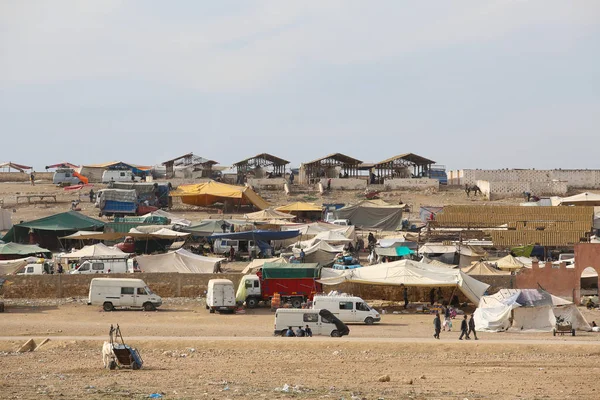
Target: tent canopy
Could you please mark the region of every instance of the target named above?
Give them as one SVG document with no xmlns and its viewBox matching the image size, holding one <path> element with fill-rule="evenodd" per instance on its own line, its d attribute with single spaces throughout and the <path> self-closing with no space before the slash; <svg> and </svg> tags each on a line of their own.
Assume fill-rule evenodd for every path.
<svg viewBox="0 0 600 400">
<path fill-rule="evenodd" d="M 19 271 L 23 267 L 29 264 L 34 263 L 40 263 L 44 260 L 36 257 L 28 257 L 24 258 L 20 258 L 11 260 L 0 260 L 0 275 L 8 275 L 13 274 Z"/>
<path fill-rule="evenodd" d="M 401 257 L 416 253 L 407 247 L 401 246 L 397 247 L 375 247 L 375 251 L 377 255 L 382 256 Z"/>
<path fill-rule="evenodd" d="M 460 269 L 469 275 L 489 275 L 493 276 L 500 275 L 510 275 L 510 271 L 501 271 L 494 268 L 484 261 L 480 261 L 475 263 L 470 266 L 464 267 Z"/>
<path fill-rule="evenodd" d="M 600 194 L 585 192 L 573 196 L 562 198 L 559 204 L 563 206 L 600 206 Z"/>
<path fill-rule="evenodd" d="M 39 254 L 43 254 L 48 255 L 51 259 L 51 251 L 47 249 L 40 247 L 36 245 L 30 245 L 14 243 L 5 243 L 0 245 L 0 256 L 25 256 Z"/>
<path fill-rule="evenodd" d="M 225 223 L 226 230 L 229 231 L 232 225 L 237 226 L 252 226 L 253 224 L 246 220 L 226 220 L 220 219 L 218 220 L 208 219 L 204 220 L 197 224 L 182 228 L 182 232 L 183 231 L 191 233 L 195 236 L 209 236 L 215 233 L 222 233 L 223 231 L 222 227 Z"/>
<path fill-rule="evenodd" d="M 84 231 L 78 231 L 73 234 L 61 237 L 60 239 L 79 240 L 114 240 L 118 239 L 127 235 L 126 233 L 114 232 L 106 232 Z"/>
<path fill-rule="evenodd" d="M 90 258 L 128 258 L 129 254 L 125 253 L 119 249 L 113 247 L 109 247 L 101 243 L 88 246 L 85 246 L 81 249 L 74 252 L 68 253 L 63 254 L 61 258 L 75 259 Z"/>
<path fill-rule="evenodd" d="M 208 237 L 211 239 L 222 239 L 245 240 L 258 240 L 267 242 L 271 240 L 282 240 L 294 238 L 300 235 L 300 232 L 296 230 L 284 231 L 256 230 L 251 231 L 239 232 L 235 232 L 217 233 Z"/>
<path fill-rule="evenodd" d="M 248 205 L 253 205 L 262 210 L 269 208 L 269 204 L 254 192 L 250 187 L 236 186 L 212 181 L 200 184 L 182 185 L 169 194 L 173 197 L 180 197 L 183 203 L 198 206 L 210 206 L 216 203 L 231 200 L 233 204 Z"/>
<path fill-rule="evenodd" d="M 219 258 L 207 257 L 195 254 L 183 249 L 180 249 L 176 251 L 162 254 L 138 256 L 136 259 L 140 267 L 143 272 L 167 272 L 190 273 L 213 273 L 217 263 L 224 260 L 224 258 Z"/>
<path fill-rule="evenodd" d="M 476 304 L 490 286 L 467 275 L 460 270 L 434 266 L 410 260 L 401 260 L 396 262 L 379 264 L 355 269 L 345 270 L 338 276 L 319 280 L 322 284 L 333 285 L 346 281 L 366 284 L 383 285 L 396 285 L 434 287 L 446 287 L 457 286 L 465 295 L 470 300 Z"/>
<path fill-rule="evenodd" d="M 574 329 L 589 331 L 591 328 L 576 306 L 571 302 L 555 296 L 541 289 L 502 289 L 494 295 L 482 297 L 474 314 L 476 329 L 495 332 L 507 330 L 511 328 L 518 330 L 552 331 L 555 326 L 557 317 L 563 318 L 568 322 L 572 323 Z"/>
<path fill-rule="evenodd" d="M 246 274 L 253 273 L 262 268 L 265 263 L 270 263 L 268 264 L 277 263 L 287 263 L 286 259 L 282 257 L 273 257 L 275 258 L 261 259 L 255 259 L 250 262 L 244 269 L 241 273 Z"/>
<path fill-rule="evenodd" d="M 335 211 L 336 218 L 350 220 L 353 225 L 359 228 L 368 229 L 377 229 L 387 231 L 394 231 L 401 226 L 403 206 L 384 204 L 373 201 L 365 200 L 355 205 L 347 206 Z"/>
<path fill-rule="evenodd" d="M 296 217 L 288 213 L 281 212 L 270 208 L 263 210 L 257 212 L 245 214 L 243 218 L 254 221 L 264 221 L 286 219 L 293 219 Z"/>
<path fill-rule="evenodd" d="M 313 203 L 301 202 L 296 202 L 287 205 L 276 208 L 275 210 L 283 213 L 302 212 L 322 212 L 322 207 L 317 205 Z"/>
<path fill-rule="evenodd" d="M 520 269 L 526 266 L 527 265 L 520 261 L 516 258 L 509 254 L 509 255 L 506 256 L 500 259 L 492 261 L 491 262 L 495 263 L 499 269 L 504 270 L 515 270 Z"/>
<path fill-rule="evenodd" d="M 190 235 L 190 233 L 178 232 L 172 230 L 167 228 L 162 228 L 152 232 L 143 232 L 133 227 L 127 235 L 135 238 L 144 239 L 148 239 L 152 238 L 157 239 L 161 239 L 174 240 L 180 238 L 184 238 Z"/>
</svg>

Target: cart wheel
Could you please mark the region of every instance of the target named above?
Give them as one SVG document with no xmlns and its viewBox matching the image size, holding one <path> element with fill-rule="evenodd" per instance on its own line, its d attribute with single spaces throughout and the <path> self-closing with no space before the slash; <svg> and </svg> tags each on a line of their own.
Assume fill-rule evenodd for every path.
<svg viewBox="0 0 600 400">
<path fill-rule="evenodd" d="M 152 303 L 146 302 L 148 303 L 144 303 L 143 307 L 144 311 L 155 311 L 156 309 L 156 308 Z"/>
<path fill-rule="evenodd" d="M 556 336 L 556 329 L 553 329 L 553 336 Z"/>
<path fill-rule="evenodd" d="M 296 298 L 292 300 L 292 307 L 295 308 L 301 308 L 302 304 L 302 300 L 298 298 Z"/>
<path fill-rule="evenodd" d="M 107 312 L 113 311 L 114 309 L 113 304 L 110 302 L 105 302 L 103 305 L 103 310 Z"/>
<path fill-rule="evenodd" d="M 575 336 L 575 329 L 572 329 L 572 336 Z"/>
<path fill-rule="evenodd" d="M 116 361 L 112 360 L 109 363 L 109 369 L 111 370 L 115 370 L 117 368 L 117 364 Z"/>
<path fill-rule="evenodd" d="M 132 364 L 132 369 L 134 370 L 138 370 L 140 369 L 140 365 L 136 362 L 134 361 Z"/>
</svg>

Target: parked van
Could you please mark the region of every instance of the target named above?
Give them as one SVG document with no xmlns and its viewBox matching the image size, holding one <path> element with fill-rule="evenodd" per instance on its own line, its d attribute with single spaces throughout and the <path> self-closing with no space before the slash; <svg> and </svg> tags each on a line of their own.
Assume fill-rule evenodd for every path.
<svg viewBox="0 0 600 400">
<path fill-rule="evenodd" d="M 226 279 L 210 279 L 208 285 L 206 299 L 206 307 L 212 314 L 216 311 L 223 312 L 233 312 L 236 307 L 236 297 L 233 282 Z"/>
<path fill-rule="evenodd" d="M 232 246 L 236 253 L 243 252 L 253 252 L 256 254 L 262 252 L 265 257 L 271 256 L 271 248 L 268 243 L 259 241 L 255 242 L 254 240 L 244 241 L 228 239 L 216 239 L 213 245 L 213 249 L 215 254 L 229 254 Z"/>
<path fill-rule="evenodd" d="M 381 317 L 379 313 L 370 307 L 364 300 L 359 297 L 351 296 L 337 296 L 315 295 L 313 299 L 313 303 L 312 307 L 315 309 L 326 309 L 332 312 L 337 317 L 344 322 L 348 323 L 355 322 L 360 322 L 369 325 L 381 321 Z"/>
<path fill-rule="evenodd" d="M 133 270 L 130 270 L 128 266 L 127 259 L 103 259 L 87 260 L 82 263 L 77 269 L 71 272 L 71 274 L 93 274 L 116 273 L 122 273 L 133 272 Z"/>
<path fill-rule="evenodd" d="M 153 311 L 162 304 L 162 300 L 160 296 L 156 295 L 141 279 L 117 278 L 95 278 L 91 280 L 87 305 L 102 305 L 105 311 L 113 311 L 116 307 L 141 308 L 146 311 Z"/>
<path fill-rule="evenodd" d="M 63 169 L 58 169 L 54 172 L 53 177 L 53 184 L 58 185 L 66 184 L 71 185 L 79 185 L 88 183 L 86 178 L 84 178 L 73 169 L 67 169 L 61 168 Z"/>
<path fill-rule="evenodd" d="M 278 308 L 275 314 L 275 323 L 274 336 L 284 336 L 290 326 L 295 330 L 299 327 L 305 328 L 307 324 L 312 331 L 312 335 L 323 335 L 335 337 L 340 337 L 349 334 L 349 328 L 340 320 L 327 310 L 311 309 L 294 309 Z"/>
<path fill-rule="evenodd" d="M 49 274 L 53 273 L 53 263 L 49 261 L 46 261 L 42 263 L 32 263 L 28 264 L 17 271 L 15 275 L 36 275 Z"/>
<path fill-rule="evenodd" d="M 140 178 L 134 175 L 132 171 L 128 170 L 107 170 L 103 172 L 102 179 L 102 183 L 108 183 L 112 181 L 119 182 L 125 182 L 140 181 Z"/>
</svg>

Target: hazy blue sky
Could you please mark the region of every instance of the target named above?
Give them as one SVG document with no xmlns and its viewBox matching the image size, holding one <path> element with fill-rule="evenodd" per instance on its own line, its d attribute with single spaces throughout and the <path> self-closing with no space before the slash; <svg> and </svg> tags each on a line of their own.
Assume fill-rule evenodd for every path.
<svg viewBox="0 0 600 400">
<path fill-rule="evenodd" d="M 333 1 L 147 1 L 48 1 L 6 0 L 0 3 L 0 160 L 34 165 L 36 169 L 55 162 L 93 163 L 117 160 L 151 165 L 190 151 L 226 165 L 261 152 L 268 152 L 290 160 L 295 165 L 338 151 L 370 163 L 411 151 L 453 168 L 600 168 L 600 1 L 525 1 Z"/>
</svg>

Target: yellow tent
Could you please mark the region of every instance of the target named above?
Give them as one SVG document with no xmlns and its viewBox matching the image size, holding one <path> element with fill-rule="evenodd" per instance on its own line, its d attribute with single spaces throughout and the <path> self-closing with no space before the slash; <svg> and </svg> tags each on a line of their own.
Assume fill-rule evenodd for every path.
<svg viewBox="0 0 600 400">
<path fill-rule="evenodd" d="M 322 212 L 322 207 L 317 205 L 313 203 L 299 202 L 294 203 L 279 207 L 274 210 L 285 213 L 300 212 Z"/>
<path fill-rule="evenodd" d="M 171 197 L 180 197 L 183 203 L 198 206 L 209 206 L 218 202 L 222 202 L 226 200 L 233 200 L 233 205 L 253 205 L 262 210 L 269 208 L 269 204 L 254 192 L 251 188 L 239 186 L 230 185 L 213 181 L 207 183 L 186 185 L 179 186 L 177 190 L 170 193 Z"/>
<path fill-rule="evenodd" d="M 257 212 L 245 214 L 244 217 L 247 219 L 257 221 L 264 221 L 284 219 L 293 219 L 296 217 L 287 213 L 280 212 L 272 209 L 265 209 Z"/>
</svg>

